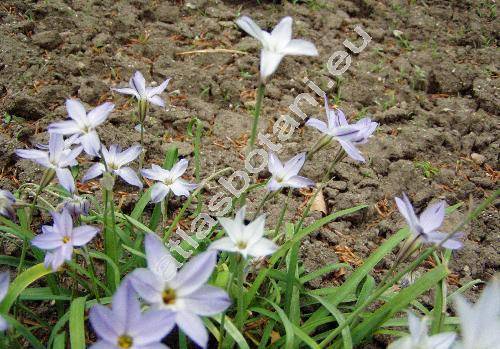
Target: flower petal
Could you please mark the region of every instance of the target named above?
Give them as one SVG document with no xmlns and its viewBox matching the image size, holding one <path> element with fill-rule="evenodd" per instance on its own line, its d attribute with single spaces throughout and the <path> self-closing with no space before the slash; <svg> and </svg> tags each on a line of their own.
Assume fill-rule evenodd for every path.
<svg viewBox="0 0 500 349">
<path fill-rule="evenodd" d="M 89 319 L 92 326 L 97 335 L 102 339 L 108 342 L 116 343 L 117 339 L 123 332 L 125 328 L 123 322 L 115 317 L 112 311 L 108 308 L 99 304 L 92 307 L 89 313 Z"/>
<path fill-rule="evenodd" d="M 169 284 L 172 288 L 174 288 L 180 297 L 188 295 L 196 290 L 207 282 L 215 267 L 216 263 L 216 252 L 212 251 L 206 251 L 194 257 L 184 265 L 182 269 L 179 270 L 176 276 Z"/>
<path fill-rule="evenodd" d="M 87 114 L 83 105 L 81 102 L 75 99 L 67 99 L 66 102 L 66 107 L 69 117 L 75 121 L 80 126 L 85 124 L 87 118 Z"/>
<path fill-rule="evenodd" d="M 135 145 L 118 154 L 117 155 L 116 161 L 118 166 L 123 166 L 133 161 L 141 154 L 142 150 L 141 146 L 139 145 Z"/>
<path fill-rule="evenodd" d="M 131 78 L 130 83 L 135 90 L 137 91 L 140 96 L 140 98 L 145 98 L 147 97 L 146 90 L 146 86 L 145 79 L 141 72 L 140 71 L 136 71 L 133 77 Z"/>
<path fill-rule="evenodd" d="M 288 16 L 280 20 L 280 21 L 271 32 L 271 40 L 274 44 L 278 51 L 280 51 L 286 47 L 287 47 L 291 40 L 292 36 L 292 27 L 293 19 Z"/>
<path fill-rule="evenodd" d="M 395 200 L 399 211 L 403 216 L 407 222 L 410 228 L 413 232 L 416 232 L 419 224 L 418 219 L 414 211 L 414 209 L 411 203 L 405 193 L 403 193 L 403 195 L 402 199 L 396 197 Z"/>
<path fill-rule="evenodd" d="M 172 179 L 176 179 L 183 175 L 185 172 L 188 166 L 188 160 L 186 159 L 181 159 L 174 165 L 170 171 L 170 175 Z"/>
<path fill-rule="evenodd" d="M 318 119 L 312 118 L 311 118 L 304 124 L 307 126 L 315 128 L 319 130 L 320 132 L 325 133 L 327 132 L 328 128 L 325 122 Z"/>
<path fill-rule="evenodd" d="M 176 322 L 180 329 L 191 339 L 198 345 L 203 348 L 206 348 L 208 343 L 208 333 L 202 321 L 198 316 L 194 314 L 189 312 L 184 311 L 176 313 Z"/>
<path fill-rule="evenodd" d="M 31 244 L 36 247 L 40 249 L 47 250 L 51 250 L 60 247 L 62 244 L 62 237 L 54 234 L 52 235 L 46 234 L 36 235 L 31 241 Z"/>
<path fill-rule="evenodd" d="M 75 166 L 79 163 L 75 159 L 80 155 L 83 150 L 83 146 L 79 146 L 70 150 L 68 149 L 62 156 L 59 162 L 59 167 L 62 167 Z"/>
<path fill-rule="evenodd" d="M 99 232 L 99 228 L 92 226 L 87 225 L 83 225 L 73 229 L 72 240 L 72 244 L 75 246 L 82 246 L 86 244 L 92 239 L 93 239 L 98 232 Z"/>
<path fill-rule="evenodd" d="M 108 342 L 101 340 L 91 345 L 89 349 L 116 349 L 116 345 L 114 344 L 110 344 L 110 342 Z M 113 343 L 116 342 L 117 339 L 115 339 Z"/>
<path fill-rule="evenodd" d="M 158 181 L 165 181 L 170 175 L 170 171 L 164 169 L 157 165 L 153 164 L 151 168 L 152 169 L 142 169 L 141 172 L 142 176 L 146 178 Z"/>
<path fill-rule="evenodd" d="M 316 184 L 311 179 L 301 176 L 297 176 L 297 175 L 290 178 L 286 181 L 286 185 L 292 188 L 299 188 L 312 187 Z"/>
<path fill-rule="evenodd" d="M 132 168 L 128 167 L 123 167 L 115 171 L 115 174 L 122 178 L 123 180 L 132 185 L 138 187 L 142 189 L 143 185 L 141 181 L 134 170 Z"/>
<path fill-rule="evenodd" d="M 453 343 L 454 343 L 457 336 L 455 333 L 451 332 L 443 332 L 445 333 L 440 333 L 432 336 L 428 338 L 427 343 L 428 348 L 437 349 L 447 349 L 451 348 Z"/>
<path fill-rule="evenodd" d="M 9 325 L 5 319 L 1 315 L 0 318 L 0 332 L 6 331 L 9 327 Z"/>
<path fill-rule="evenodd" d="M 183 196 L 188 197 L 190 194 L 190 190 L 192 190 L 197 187 L 196 186 L 196 185 L 191 184 L 179 179 L 178 178 L 171 186 L 170 184 L 170 188 L 176 196 Z"/>
<path fill-rule="evenodd" d="M 148 98 L 152 105 L 153 104 L 163 108 L 164 106 L 165 108 L 165 103 L 161 97 L 157 95 Z"/>
<path fill-rule="evenodd" d="M 104 122 L 108 117 L 114 108 L 115 104 L 108 102 L 106 102 L 98 106 L 89 112 L 87 116 L 91 126 L 95 128 Z"/>
<path fill-rule="evenodd" d="M 129 280 L 125 280 L 116 291 L 113 297 L 112 302 L 112 311 L 115 318 L 121 320 L 125 327 L 125 331 L 127 332 L 133 328 L 131 327 L 140 320 L 141 316 L 141 311 L 140 304 L 133 289 L 128 281 Z"/>
<path fill-rule="evenodd" d="M 73 176 L 71 172 L 68 168 L 60 168 L 56 169 L 56 174 L 59 181 L 59 184 L 69 192 L 74 193 L 76 189 L 74 180 Z"/>
<path fill-rule="evenodd" d="M 267 184 L 267 189 L 271 192 L 276 191 L 282 188 L 283 187 L 282 182 L 280 184 L 274 177 L 272 178 L 271 178 Z"/>
<path fill-rule="evenodd" d="M 52 133 L 66 135 L 70 135 L 81 134 L 82 130 L 76 121 L 70 120 L 66 120 L 64 121 L 56 122 L 49 125 L 47 129 L 49 133 Z"/>
<path fill-rule="evenodd" d="M 314 56 L 318 56 L 318 52 L 314 44 L 308 41 L 300 39 L 294 39 L 289 41 L 287 45 L 280 50 L 280 53 L 287 55 L 295 55 Z"/>
<path fill-rule="evenodd" d="M 151 202 L 153 203 L 157 203 L 162 201 L 167 195 L 170 190 L 169 187 L 164 184 L 160 182 L 156 182 L 151 188 Z"/>
<path fill-rule="evenodd" d="M 82 179 L 82 182 L 85 182 L 101 175 L 105 172 L 105 168 L 103 164 L 101 163 L 95 163 L 89 168 L 85 174 Z"/>
<path fill-rule="evenodd" d="M 18 156 L 25 159 L 31 160 L 45 167 L 51 167 L 52 165 L 49 160 L 48 153 L 40 150 L 32 149 L 24 150 L 26 149 L 17 149 L 15 152 L 17 156 Z"/>
<path fill-rule="evenodd" d="M 10 276 L 9 272 L 3 272 L 1 273 L 0 274 L 0 302 L 2 301 L 7 293 L 9 286 L 10 280 Z"/>
<path fill-rule="evenodd" d="M 167 334 L 171 332 L 175 325 L 175 314 L 172 312 L 164 310 L 153 310 L 142 315 L 137 323 L 131 324 L 133 325 L 129 331 L 129 333 L 134 339 L 134 345 L 141 346 L 154 344 L 160 342 Z"/>
<path fill-rule="evenodd" d="M 265 36 L 263 34 L 261 29 L 260 28 L 250 17 L 246 16 L 243 16 L 236 20 L 236 24 L 243 30 L 250 35 L 261 42 L 261 43 L 265 40 Z"/>
<path fill-rule="evenodd" d="M 145 247 L 148 269 L 157 275 L 162 281 L 167 282 L 173 279 L 177 272 L 177 263 L 175 259 L 171 255 L 168 250 L 160 239 L 156 236 L 152 234 L 146 234 L 145 239 Z"/>
<path fill-rule="evenodd" d="M 234 252 L 238 251 L 238 249 L 232 239 L 228 237 L 223 237 L 221 238 L 216 240 L 211 243 L 209 247 L 210 250 L 216 250 L 221 251 Z"/>
<path fill-rule="evenodd" d="M 132 287 L 133 287 L 139 296 L 145 301 L 150 304 L 163 304 L 162 295 L 164 285 L 162 281 L 151 271 L 145 268 L 138 268 L 133 271 L 128 278 Z"/>
<path fill-rule="evenodd" d="M 358 161 L 362 162 L 366 162 L 364 158 L 356 147 L 350 142 L 339 139 L 338 140 L 342 147 L 351 158 Z"/>
<path fill-rule="evenodd" d="M 445 214 L 446 202 L 443 200 L 429 206 L 421 213 L 420 218 L 420 224 L 424 230 L 424 233 L 429 233 L 438 229 L 442 224 L 444 220 Z"/>
<path fill-rule="evenodd" d="M 132 95 L 139 99 L 140 97 L 138 93 L 132 88 L 128 87 L 124 87 L 126 88 L 111 88 L 111 90 L 122 94 Z"/>
<path fill-rule="evenodd" d="M 146 90 L 148 97 L 149 98 L 161 94 L 167 87 L 169 83 L 170 79 L 171 78 L 168 78 L 159 85 L 155 87 L 148 87 Z"/>
<path fill-rule="evenodd" d="M 195 314 L 203 316 L 210 316 L 218 314 L 227 309 L 231 304 L 231 300 L 228 294 L 223 289 L 213 286 L 205 285 L 200 288 L 188 296 L 183 298 L 187 309 L 191 309 Z"/>
<path fill-rule="evenodd" d="M 260 239 L 264 235 L 265 223 L 265 215 L 263 214 L 258 217 L 247 225 L 244 226 L 242 237 L 243 241 L 247 242 L 249 246 Z"/>
<path fill-rule="evenodd" d="M 282 164 L 278 157 L 274 152 L 270 151 L 268 157 L 268 168 L 270 173 L 274 175 L 276 175 L 280 174 L 283 170 L 284 169 Z"/>
<path fill-rule="evenodd" d="M 79 138 L 84 149 L 85 153 L 89 154 L 88 155 L 96 157 L 99 156 L 99 152 L 101 148 L 101 145 L 100 140 L 98 135 L 96 131 L 91 131 L 91 132 L 84 134 Z"/>
<path fill-rule="evenodd" d="M 272 75 L 277 69 L 284 55 L 275 53 L 264 49 L 261 52 L 260 69 L 261 79 L 265 79 Z"/>
<path fill-rule="evenodd" d="M 303 166 L 306 158 L 306 153 L 302 152 L 287 161 L 284 166 L 284 173 L 285 173 L 287 177 L 297 175 Z"/>
<path fill-rule="evenodd" d="M 262 257 L 273 254 L 276 251 L 278 247 L 273 241 L 266 238 L 262 238 L 248 247 L 248 254 L 254 257 Z"/>
</svg>

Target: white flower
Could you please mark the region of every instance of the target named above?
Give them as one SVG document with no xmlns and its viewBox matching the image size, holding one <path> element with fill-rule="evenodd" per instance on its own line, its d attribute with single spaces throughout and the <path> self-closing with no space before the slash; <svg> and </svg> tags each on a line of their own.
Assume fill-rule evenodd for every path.
<svg viewBox="0 0 500 349">
<path fill-rule="evenodd" d="M 452 332 L 447 332 L 429 336 L 427 323 L 428 319 L 424 317 L 420 319 L 412 313 L 408 311 L 408 319 L 410 334 L 411 335 L 403 337 L 389 345 L 388 349 L 449 349 L 455 340 L 456 334 Z"/>
<path fill-rule="evenodd" d="M 457 309 L 460 320 L 462 339 L 458 344 L 457 349 L 500 349 L 500 279 L 497 275 L 484 290 L 481 296 L 475 305 L 468 303 L 463 297 L 459 296 L 455 299 Z"/>
<path fill-rule="evenodd" d="M 272 254 L 277 250 L 277 245 L 272 241 L 264 237 L 265 219 L 265 215 L 260 216 L 252 222 L 247 225 L 244 223 L 246 208 L 244 205 L 236 214 L 235 219 L 223 218 L 219 218 L 219 221 L 229 237 L 224 237 L 215 241 L 210 245 L 209 249 L 240 253 L 245 259 L 248 256 L 257 257 L 261 257 Z"/>
<path fill-rule="evenodd" d="M 127 164 L 135 160 L 140 155 L 142 147 L 136 145 L 131 147 L 124 151 L 122 151 L 120 146 L 116 145 L 111 145 L 109 151 L 104 147 L 102 147 L 102 152 L 106 166 L 103 163 L 96 163 L 92 166 L 89 169 L 82 179 L 84 182 L 103 174 L 106 170 L 107 166 L 109 172 L 120 177 L 128 183 L 135 186 L 142 188 L 142 183 L 141 181 L 133 169 L 125 166 Z"/>
<path fill-rule="evenodd" d="M 31 160 L 47 168 L 54 170 L 58 178 L 60 184 L 67 190 L 72 193 L 75 191 L 75 183 L 69 167 L 77 164 L 76 158 L 82 151 L 82 147 L 80 146 L 70 149 L 65 148 L 65 142 L 62 135 L 56 134 L 50 134 L 48 151 L 44 151 L 36 149 L 17 149 L 16 154 L 22 158 Z"/>
<path fill-rule="evenodd" d="M 272 177 L 267 185 L 268 191 L 275 191 L 284 187 L 301 188 L 314 186 L 314 182 L 306 177 L 299 176 L 298 174 L 304 164 L 306 157 L 306 153 L 300 153 L 286 162 L 284 166 L 283 165 L 275 153 L 271 152 L 269 154 L 268 167 Z"/>
<path fill-rule="evenodd" d="M 366 161 L 357 148 L 358 145 L 366 144 L 376 129 L 379 123 L 374 122 L 369 118 L 363 118 L 353 124 L 348 124 L 345 114 L 339 109 L 330 109 L 328 103 L 328 99 L 325 93 L 324 97 L 326 114 L 327 118 L 327 123 L 321 120 L 315 118 L 311 118 L 306 122 L 306 126 L 314 127 L 331 139 L 334 139 L 338 141 L 349 156 L 355 160 L 363 162 Z"/>
<path fill-rule="evenodd" d="M 262 80 L 265 80 L 275 72 L 283 57 L 287 55 L 294 55 L 317 56 L 318 52 L 314 44 L 305 40 L 297 39 L 292 39 L 292 25 L 293 19 L 290 17 L 286 17 L 281 20 L 271 33 L 261 30 L 259 26 L 249 17 L 243 16 L 236 21 L 239 27 L 256 39 L 260 41 L 263 47 L 261 52 L 260 71 Z"/>
<path fill-rule="evenodd" d="M 145 79 L 141 72 L 136 71 L 133 77 L 130 79 L 129 84 L 130 87 L 120 88 L 112 88 L 112 90 L 123 94 L 127 94 L 135 96 L 139 100 L 144 100 L 161 107 L 165 106 L 164 102 L 159 95 L 165 90 L 169 83 L 170 79 L 168 79 L 163 82 L 159 86 L 153 87 L 146 87 Z"/>
<path fill-rule="evenodd" d="M 73 99 L 68 99 L 66 102 L 66 106 L 68 114 L 71 120 L 67 120 L 50 124 L 47 130 L 51 133 L 66 135 L 79 135 L 78 140 L 81 144 L 85 152 L 91 156 L 98 156 L 101 146 L 100 139 L 95 129 L 104 122 L 114 108 L 114 104 L 107 102 L 100 105 L 87 113 L 82 103 Z"/>
<path fill-rule="evenodd" d="M 152 187 L 151 194 L 151 202 L 155 203 L 160 202 L 165 198 L 167 194 L 171 191 L 177 196 L 189 196 L 189 192 L 197 188 L 197 184 L 189 183 L 180 178 L 186 170 L 188 165 L 188 160 L 182 158 L 178 163 L 173 166 L 171 170 L 167 170 L 157 165 L 153 164 L 151 169 L 145 169 L 141 170 L 142 175 L 146 178 L 157 181 Z"/>
</svg>

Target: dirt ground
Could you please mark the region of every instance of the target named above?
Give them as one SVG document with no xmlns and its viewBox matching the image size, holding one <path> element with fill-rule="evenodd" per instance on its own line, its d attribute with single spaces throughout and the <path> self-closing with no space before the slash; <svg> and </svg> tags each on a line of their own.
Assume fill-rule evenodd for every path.
<svg viewBox="0 0 500 349">
<path fill-rule="evenodd" d="M 2 117 L 0 144 L 2 150 L 0 187 L 11 189 L 27 181 L 36 181 L 41 174 L 30 162 L 16 160 L 13 149 L 31 146 L 47 138 L 42 132 L 49 123 L 65 117 L 64 99 L 75 96 L 92 107 L 106 100 L 113 101 L 117 106 L 110 119 L 100 130 L 103 141 L 128 146 L 139 141 L 139 133 L 134 131 L 133 104 L 123 96 L 111 93 L 110 86 L 125 86 L 135 69 L 142 71 L 148 80 L 158 83 L 170 76 L 168 109 L 153 108 L 147 123 L 148 163 L 160 162 L 166 149 L 173 144 L 179 146 L 181 155 L 192 158 L 193 148 L 185 130 L 193 115 L 199 117 L 205 125 L 202 148 L 203 176 L 228 166 L 243 170 L 244 145 L 249 132 L 258 71 L 258 43 L 236 27 L 234 20 L 241 14 L 249 15 L 264 28 L 272 28 L 285 14 L 294 17 L 294 36 L 315 42 L 320 54 L 317 58 L 286 57 L 266 89 L 261 129 L 272 133 L 272 124 L 281 115 L 289 113 L 288 108 L 298 94 L 311 91 L 303 81 L 306 76 L 323 89 L 331 78 L 326 68 L 326 61 L 334 51 L 341 49 L 344 39 L 359 39 L 353 28 L 359 24 L 373 38 L 364 51 L 352 57 L 352 65 L 329 92 L 351 120 L 368 115 L 380 123 L 379 130 L 362 150 L 368 160 L 364 165 L 347 159 L 336 167 L 334 181 L 323 191 L 329 212 L 366 203 L 369 209 L 329 225 L 304 242 L 302 252 L 305 268 L 309 270 L 340 260 L 357 265 L 386 238 L 405 225 L 397 211 L 392 197 L 406 191 L 418 209 L 422 209 L 434 199 L 445 199 L 450 205 L 471 199 L 476 205 L 496 187 L 499 176 L 499 72 L 500 52 L 497 47 L 500 30 L 494 1 L 480 0 L 373 1 L 369 0 L 314 0 L 299 2 L 187 0 L 183 2 L 134 0 L 51 0 L 45 1 L 5 0 L 0 3 L 0 110 Z M 487 280 L 498 270 L 500 242 L 498 204 L 485 212 L 468 229 L 464 248 L 455 253 L 450 282 L 453 288 L 477 278 Z M 317 130 L 301 126 L 284 146 L 283 159 L 310 148 L 318 136 Z M 303 170 L 304 175 L 318 181 L 334 156 L 334 148 L 320 152 Z M 265 207 L 271 224 L 276 220 L 285 195 L 281 195 Z M 306 193 L 296 192 L 288 218 L 295 216 L 306 198 Z M 342 275 L 335 274 L 313 282 L 313 288 L 342 282 Z M 308 116 L 324 118 L 323 109 L 303 103 L 302 107 Z M 235 49 L 243 53 L 193 53 L 189 51 L 215 48 Z M 463 208 L 449 218 L 448 228 L 457 223 L 467 211 Z M 207 192 L 208 197 L 223 189 L 215 182 Z M 127 195 L 125 204 L 134 200 L 134 195 Z M 130 187 L 122 186 L 123 193 L 132 192 Z M 387 269 L 390 259 L 379 270 Z"/>
</svg>

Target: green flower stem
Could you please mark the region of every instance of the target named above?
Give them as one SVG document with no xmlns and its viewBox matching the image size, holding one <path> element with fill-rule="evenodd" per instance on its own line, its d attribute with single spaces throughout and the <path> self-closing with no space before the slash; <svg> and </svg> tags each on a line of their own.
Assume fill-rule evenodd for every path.
<svg viewBox="0 0 500 349">
<path fill-rule="evenodd" d="M 117 235 L 115 230 L 116 222 L 115 212 L 114 211 L 113 194 L 112 190 L 104 189 L 104 217 L 103 215 L 104 222 L 104 244 L 105 254 L 118 266 L 118 246 Z M 107 284 L 111 291 L 114 292 L 117 281 L 112 267 L 108 262 L 106 265 L 106 274 Z"/>
<path fill-rule="evenodd" d="M 237 283 L 238 281 L 237 288 L 237 311 L 235 319 L 235 323 L 238 330 L 243 334 L 243 328 L 245 316 L 244 286 L 246 259 L 241 256 L 238 256 L 240 260 L 237 263 Z"/>
<path fill-rule="evenodd" d="M 292 194 L 292 189 L 290 188 L 289 190 L 279 217 L 278 222 L 274 231 L 274 236 L 275 238 L 279 236 L 279 232 L 284 219 L 284 217 L 288 208 L 288 203 Z"/>
<path fill-rule="evenodd" d="M 145 156 L 144 141 L 144 125 L 149 109 L 149 104 L 147 100 L 139 99 L 137 104 L 138 106 L 138 112 L 140 128 L 140 138 L 141 154 L 139 160 L 139 168 L 142 168 Z"/>
<path fill-rule="evenodd" d="M 97 283 L 97 279 L 96 277 L 94 263 L 88 251 L 88 250 L 87 246 L 84 246 L 82 250 L 83 250 L 83 255 L 87 262 L 89 266 L 89 270 L 92 282 L 93 289 L 96 299 L 100 304 L 100 298 Z"/>
<path fill-rule="evenodd" d="M 264 206 L 267 201 L 278 194 L 281 190 L 279 190 L 272 192 L 268 191 L 264 197 L 259 204 L 253 217 L 252 220 L 255 220 Z"/>
<path fill-rule="evenodd" d="M 255 103 L 254 117 L 252 127 L 251 135 L 249 143 L 249 151 L 253 150 L 255 143 L 257 133 L 258 125 L 259 118 L 261 113 L 262 103 L 265 91 L 265 83 L 261 81 L 259 84 L 257 91 L 256 104 Z"/>
<path fill-rule="evenodd" d="M 32 202 L 28 209 L 28 213 L 26 219 L 26 229 L 31 231 L 31 224 L 34 213 L 38 199 L 44 188 L 48 185 L 55 175 L 55 171 L 52 169 L 47 169 L 44 173 L 39 186 L 36 191 Z M 23 271 L 26 257 L 27 251 L 29 247 L 29 239 L 25 238 L 23 241 L 23 245 L 21 253 L 20 260 L 17 270 L 18 275 Z"/>
</svg>

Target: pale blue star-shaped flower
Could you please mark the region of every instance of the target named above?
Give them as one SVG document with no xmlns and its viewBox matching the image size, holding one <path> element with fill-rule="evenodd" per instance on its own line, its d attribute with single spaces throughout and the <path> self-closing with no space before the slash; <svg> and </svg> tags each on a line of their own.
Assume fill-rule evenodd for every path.
<svg viewBox="0 0 500 349">
<path fill-rule="evenodd" d="M 199 346 L 206 348 L 208 341 L 208 333 L 200 316 L 211 316 L 221 313 L 229 307 L 231 302 L 226 292 L 219 288 L 206 284 L 216 265 L 216 251 L 210 251 L 199 254 L 186 263 L 181 269 L 177 271 L 177 263 L 160 240 L 155 236 L 148 234 L 145 239 L 145 246 L 147 261 L 147 268 L 136 269 L 129 277 L 131 284 L 142 299 L 156 309 L 169 310 L 175 314 L 175 322 L 181 330 Z"/>
<path fill-rule="evenodd" d="M 112 90 L 119 93 L 131 95 L 135 96 L 138 100 L 142 100 L 147 101 L 153 104 L 162 107 L 166 106 L 160 95 L 167 87 L 170 79 L 165 80 L 159 85 L 155 87 L 147 87 L 146 84 L 145 79 L 141 72 L 136 71 L 134 75 L 129 82 L 129 87 L 119 88 L 112 88 Z"/>
<path fill-rule="evenodd" d="M 406 194 L 403 193 L 403 198 L 395 198 L 398 209 L 407 222 L 414 237 L 420 239 L 426 243 L 440 244 L 447 249 L 457 249 L 461 248 L 463 244 L 460 240 L 462 233 L 456 233 L 454 237 L 444 241 L 447 238 L 448 234 L 438 231 L 438 230 L 444 222 L 446 202 L 444 201 L 440 201 L 426 208 L 418 218 L 415 213 L 414 209 Z"/>
<path fill-rule="evenodd" d="M 52 212 L 53 222 L 53 226 L 45 225 L 42 226 L 42 234 L 36 236 L 31 240 L 32 245 L 40 249 L 47 251 L 45 257 L 44 263 L 46 268 L 50 267 L 53 271 L 57 271 L 65 262 L 72 259 L 73 252 L 75 247 L 80 247 L 85 245 L 100 231 L 97 227 L 86 225 L 82 225 L 78 227 L 74 227 L 72 218 L 69 212 L 65 210 L 62 213 Z"/>
<path fill-rule="evenodd" d="M 17 149 L 16 154 L 22 158 L 31 160 L 49 169 L 54 170 L 61 186 L 62 186 L 71 193 L 75 191 L 75 183 L 71 172 L 68 167 L 76 165 L 77 163 L 76 159 L 82 151 L 82 147 L 78 146 L 72 149 L 67 149 L 62 135 L 58 134 L 50 134 L 48 149 L 48 151 L 37 149 Z"/>
<path fill-rule="evenodd" d="M 275 191 L 284 187 L 297 188 L 301 188 L 314 186 L 314 182 L 308 178 L 297 175 L 302 168 L 306 159 L 306 153 L 301 153 L 290 159 L 283 165 L 275 153 L 269 152 L 268 168 L 272 176 L 267 185 L 268 191 Z"/>
<path fill-rule="evenodd" d="M 82 103 L 74 99 L 66 99 L 66 106 L 69 117 L 71 119 L 50 124 L 48 128 L 49 133 L 59 134 L 69 136 L 78 135 L 78 139 L 74 141 L 79 143 L 83 146 L 84 152 L 91 156 L 98 156 L 101 148 L 101 144 L 99 136 L 96 130 L 98 126 L 104 123 L 114 108 L 114 104 L 107 102 L 98 106 L 87 113 Z"/>
<path fill-rule="evenodd" d="M 319 119 L 311 118 L 306 122 L 306 125 L 317 129 L 328 137 L 337 140 L 348 155 L 353 159 L 362 162 L 366 161 L 356 146 L 368 143 L 368 140 L 375 131 L 379 123 L 374 122 L 369 118 L 364 118 L 358 121 L 354 124 L 348 124 L 345 114 L 339 109 L 330 109 L 327 97 L 325 93 L 324 97 L 325 101 L 325 107 L 327 118 L 327 123 Z"/>
<path fill-rule="evenodd" d="M 92 166 L 91 166 L 82 179 L 84 182 L 99 176 L 106 172 L 106 167 L 110 173 L 111 173 L 122 178 L 123 180 L 132 185 L 142 188 L 142 183 L 136 173 L 132 168 L 125 166 L 136 159 L 140 155 L 142 148 L 138 145 L 133 146 L 123 151 L 119 145 L 112 145 L 108 151 L 105 146 L 102 149 L 103 160 L 106 164 L 106 166 L 102 163 L 96 163 Z"/>
<path fill-rule="evenodd" d="M 168 311 L 160 310 L 153 310 L 142 313 L 141 306 L 128 281 L 124 280 L 113 296 L 111 309 L 102 305 L 94 305 L 90 311 L 89 318 L 91 324 L 99 339 L 90 349 L 169 349 L 166 345 L 161 343 L 162 339 L 174 328 L 174 315 Z"/>
</svg>

